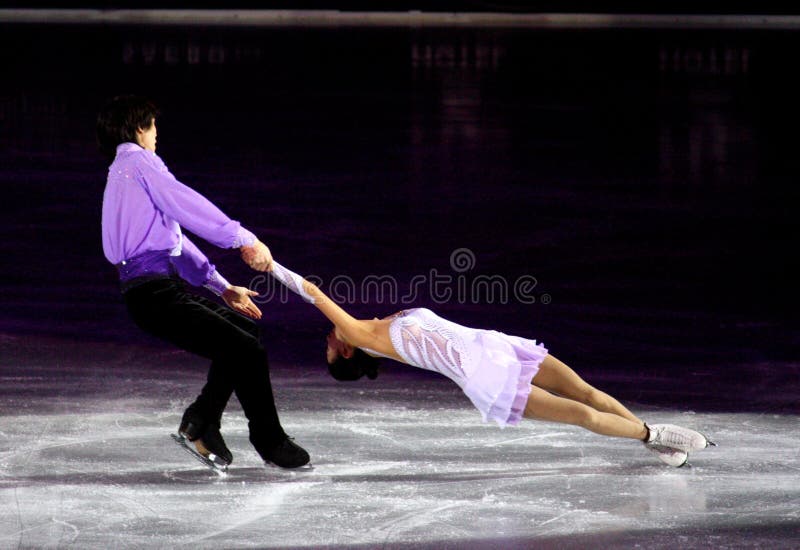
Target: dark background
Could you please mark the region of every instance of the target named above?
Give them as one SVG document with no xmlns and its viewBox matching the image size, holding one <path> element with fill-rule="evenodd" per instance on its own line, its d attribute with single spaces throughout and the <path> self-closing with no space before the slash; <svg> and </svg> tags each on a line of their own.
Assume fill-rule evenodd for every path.
<svg viewBox="0 0 800 550">
<path fill-rule="evenodd" d="M 334 10 L 375 12 L 380 11 L 464 12 L 485 13 L 612 13 L 685 14 L 797 14 L 800 9 L 786 2 L 768 1 L 754 3 L 744 6 L 739 3 L 703 1 L 682 1 L 622 2 L 564 1 L 536 2 L 517 0 L 489 1 L 447 1 L 419 2 L 388 0 L 379 2 L 357 1 L 348 2 L 327 0 L 310 1 L 306 0 L 275 2 L 236 0 L 226 2 L 168 1 L 109 1 L 59 2 L 44 0 L 0 2 L 1 7 L 29 8 L 132 9 L 228 9 Z"/>
<path fill-rule="evenodd" d="M 3 334 L 156 345 L 130 323 L 118 295 L 114 270 L 102 256 L 99 219 L 106 165 L 94 146 L 93 119 L 104 99 L 119 93 L 143 93 L 160 105 L 158 151 L 173 172 L 260 236 L 284 265 L 328 282 L 340 274 L 359 282 L 369 275 L 393 276 L 404 295 L 413 277 L 435 270 L 455 276 L 449 256 L 460 247 L 471 250 L 476 265 L 462 276 L 536 277 L 535 304 L 489 298 L 441 301 L 423 293 L 410 305 L 388 299 L 348 300 L 348 309 L 361 316 L 383 315 L 411 305 L 427 306 L 456 321 L 538 339 L 580 372 L 627 397 L 705 406 L 797 409 L 797 213 L 796 160 L 798 31 L 783 29 L 604 29 L 370 28 L 313 28 L 9 24 L 0 26 L 0 178 Z M 322 352 L 326 321 L 294 297 L 261 305 L 273 362 L 313 364 Z M 232 282 L 247 285 L 254 276 L 233 254 L 199 243 Z M 436 11 L 523 11 L 513 3 L 435 4 Z M 590 11 L 585 3 L 538 4 L 541 11 Z M 126 7 L 125 3 L 83 3 L 79 7 Z M 363 3 L 337 4 L 335 8 L 361 10 Z M 308 2 L 296 7 L 333 8 L 330 4 Z M 615 4 L 607 12 L 631 12 L 625 4 Z M 394 3 L 384 9 L 410 9 L 418 5 Z"/>
</svg>

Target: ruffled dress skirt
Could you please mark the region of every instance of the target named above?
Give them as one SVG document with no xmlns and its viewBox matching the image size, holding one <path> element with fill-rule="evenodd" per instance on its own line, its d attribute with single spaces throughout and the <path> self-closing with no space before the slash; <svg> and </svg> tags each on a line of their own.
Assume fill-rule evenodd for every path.
<svg viewBox="0 0 800 550">
<path fill-rule="evenodd" d="M 479 330 L 476 335 L 476 347 L 482 351 L 479 361 L 462 385 L 463 390 L 473 404 L 480 412 L 485 422 L 494 421 L 501 427 L 518 424 L 522 417 L 531 389 L 531 381 L 538 372 L 540 364 L 548 354 L 547 348 L 535 341 L 508 335 L 497 331 Z"/>
</svg>

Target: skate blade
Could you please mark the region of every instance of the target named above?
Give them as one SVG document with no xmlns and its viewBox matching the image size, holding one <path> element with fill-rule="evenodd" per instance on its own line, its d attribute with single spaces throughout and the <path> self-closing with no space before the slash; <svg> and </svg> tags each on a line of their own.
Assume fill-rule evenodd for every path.
<svg viewBox="0 0 800 550">
<path fill-rule="evenodd" d="M 269 467 L 278 469 L 287 472 L 306 472 L 313 471 L 314 467 L 311 463 L 301 466 L 293 468 L 289 468 L 278 465 L 270 461 L 264 460 L 264 465 Z"/>
<path fill-rule="evenodd" d="M 208 457 L 204 456 L 198 452 L 191 443 L 190 441 L 180 434 L 171 434 L 171 438 L 186 451 L 205 466 L 222 476 L 227 474 L 228 465 L 220 458 L 213 454 Z"/>
</svg>

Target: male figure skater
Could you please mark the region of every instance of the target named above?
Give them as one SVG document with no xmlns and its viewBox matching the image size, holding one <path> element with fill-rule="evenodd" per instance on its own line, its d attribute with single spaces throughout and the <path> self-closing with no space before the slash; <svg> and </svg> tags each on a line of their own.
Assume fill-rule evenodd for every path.
<svg viewBox="0 0 800 550">
<path fill-rule="evenodd" d="M 179 428 L 179 442 L 193 441 L 193 449 L 208 465 L 224 470 L 233 459 L 220 433 L 221 416 L 232 393 L 236 393 L 248 421 L 250 441 L 264 461 L 286 468 L 300 467 L 309 463 L 309 454 L 286 435 L 278 418 L 270 381 L 267 354 L 261 343 L 259 326 L 250 319 L 261 319 L 261 312 L 250 298 L 258 293 L 228 283 L 203 254 L 182 232 L 183 228 L 219 247 L 239 249 L 242 259 L 253 269 L 269 271 L 273 262 L 269 249 L 238 222 L 229 218 L 206 198 L 178 181 L 156 153 L 156 107 L 144 97 L 118 96 L 106 103 L 97 117 L 97 136 L 100 147 L 111 163 L 103 199 L 102 220 L 102 239 L 105 257 L 118 268 L 125 303 L 132 318 L 140 328 L 181 348 L 212 360 L 206 383 L 196 400 L 185 410 Z M 187 290 L 185 283 L 205 287 L 221 297 L 230 309 Z"/>
</svg>

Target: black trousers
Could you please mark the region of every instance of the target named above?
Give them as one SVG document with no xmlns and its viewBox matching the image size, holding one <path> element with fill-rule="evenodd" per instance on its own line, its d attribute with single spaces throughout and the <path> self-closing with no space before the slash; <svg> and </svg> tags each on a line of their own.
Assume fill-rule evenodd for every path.
<svg viewBox="0 0 800 550">
<path fill-rule="evenodd" d="M 197 399 L 191 407 L 208 422 L 218 423 L 230 397 L 234 391 L 249 422 L 250 440 L 257 449 L 271 446 L 287 437 L 281 426 L 275 405 L 270 379 L 267 354 L 260 340 L 260 329 L 254 322 L 222 305 L 187 291 L 180 279 L 164 278 L 148 281 L 124 292 L 125 303 L 132 318 L 140 328 L 183 349 L 211 360 L 206 383 Z"/>
</svg>

